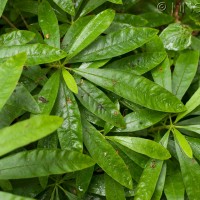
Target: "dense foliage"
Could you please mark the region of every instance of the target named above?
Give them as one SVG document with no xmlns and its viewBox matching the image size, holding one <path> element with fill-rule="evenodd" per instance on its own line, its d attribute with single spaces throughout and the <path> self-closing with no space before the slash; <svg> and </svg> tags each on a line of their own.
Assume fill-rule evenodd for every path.
<svg viewBox="0 0 200 200">
<path fill-rule="evenodd" d="M 200 0 L 170 0 L 161 2 L 156 0 L 69 0 L 1 0 L 0 5 L 0 154 L 0 200 L 62 200 L 66 199 L 73 200 L 98 200 L 102 199 L 113 200 L 123 200 L 127 199 L 142 200 L 157 200 L 161 199 L 174 200 L 198 200 L 200 195 L 200 71 L 198 66 L 200 46 Z"/>
</svg>

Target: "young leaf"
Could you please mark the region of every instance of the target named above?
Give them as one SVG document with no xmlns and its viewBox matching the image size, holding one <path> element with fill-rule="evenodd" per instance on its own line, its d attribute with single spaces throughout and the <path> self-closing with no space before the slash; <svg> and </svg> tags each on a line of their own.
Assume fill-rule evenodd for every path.
<svg viewBox="0 0 200 200">
<path fill-rule="evenodd" d="M 187 51 L 187 52 L 180 54 L 175 64 L 175 70 L 174 68 L 172 79 L 173 93 L 180 99 L 182 98 L 189 87 L 192 81 L 193 80 L 197 70 L 199 59 L 199 52 L 197 51 Z"/>
<path fill-rule="evenodd" d="M 39 4 L 38 11 L 38 18 L 39 24 L 42 30 L 44 37 L 44 42 L 50 46 L 58 48 L 60 48 L 60 35 L 59 30 L 58 21 L 53 9 L 49 3 L 45 0 L 44 0 Z"/>
<path fill-rule="evenodd" d="M 85 107 L 91 112 L 97 116 L 105 121 L 110 123 L 115 126 L 120 127 L 125 127 L 125 125 L 123 117 L 120 113 L 120 112 L 115 105 L 102 91 L 92 84 L 85 80 L 79 79 L 79 91 L 78 95 L 76 95 L 79 100 L 84 107 Z"/>
<path fill-rule="evenodd" d="M 157 30 L 149 28 L 137 28 L 133 27 L 135 28 L 128 28 L 115 32 L 109 34 L 98 39 L 76 56 L 72 59 L 71 58 L 70 62 L 84 62 L 93 61 L 111 58 L 114 57 L 124 54 L 133 50 L 141 46 L 150 40 L 157 34 Z"/>
<path fill-rule="evenodd" d="M 184 129 L 187 130 L 200 134 L 200 125 L 196 124 L 197 125 L 193 125 L 181 126 L 176 126 L 176 128 Z"/>
<path fill-rule="evenodd" d="M 50 114 L 55 102 L 57 95 L 59 87 L 60 77 L 60 71 L 58 70 L 51 76 L 43 87 L 39 94 L 38 95 L 38 103 L 42 114 Z"/>
<path fill-rule="evenodd" d="M 38 115 L 26 120 L 17 123 L 9 127 L 4 128 L 0 130 L 0 147 L 1 145 L 0 152 L 0 156 L 1 156 L 13 150 L 23 146 L 40 139 L 48 135 L 54 131 L 61 125 L 63 121 L 62 118 L 56 116 Z"/>
<path fill-rule="evenodd" d="M 141 200 L 139 199 L 146 200 L 150 200 L 152 197 L 156 187 L 158 179 L 162 169 L 163 163 L 164 161 L 152 159 L 150 159 L 147 163 L 145 169 L 144 169 L 139 181 L 139 183 L 138 183 L 135 195 L 135 200 Z M 167 147 L 169 135 L 170 131 L 168 131 L 163 137 L 160 142 L 165 148 Z"/>
<path fill-rule="evenodd" d="M 16 195 L 10 193 L 2 192 L 1 190 L 0 195 L 0 199 L 7 200 L 34 200 L 34 199 L 26 197 L 24 197 Z"/>
<path fill-rule="evenodd" d="M 75 15 L 75 11 L 72 0 L 53 0 L 61 9 L 73 16 Z"/>
<path fill-rule="evenodd" d="M 132 150 L 137 152 L 148 156 L 152 158 L 163 160 L 169 159 L 171 156 L 167 149 L 166 149 L 161 145 L 156 142 L 146 139 L 134 137 L 130 137 L 124 136 L 126 137 L 118 136 L 107 136 L 106 138 L 114 142 L 116 142 Z"/>
<path fill-rule="evenodd" d="M 78 93 L 78 88 L 75 80 L 73 76 L 64 68 L 62 70 L 62 74 L 65 82 L 69 89 L 76 94 Z"/>
<path fill-rule="evenodd" d="M 183 178 L 182 178 L 179 166 L 176 162 L 168 161 L 167 164 L 167 173 L 164 188 L 164 192 L 168 200 L 176 200 L 174 199 L 184 200 L 184 196 L 185 190 L 183 182 Z"/>
<path fill-rule="evenodd" d="M 141 130 L 149 127 L 157 123 L 163 119 L 166 115 L 166 113 L 159 112 L 147 109 L 141 109 L 138 111 L 130 113 L 124 117 L 125 122 L 126 124 L 126 128 L 117 128 L 112 131 L 114 132 L 131 132 Z"/>
<path fill-rule="evenodd" d="M 77 103 L 73 95 L 69 89 L 67 87 L 63 79 L 61 79 L 60 86 L 57 99 L 55 105 L 54 109 L 56 114 L 64 119 L 62 126 L 57 130 L 59 140 L 61 148 L 63 149 L 74 150 L 82 152 L 83 148 L 82 129 L 80 113 L 78 107 Z"/>
<path fill-rule="evenodd" d="M 180 112 L 185 110 L 184 105 L 173 95 L 171 93 L 160 86 L 145 78 L 141 76 L 136 75 L 132 73 L 123 71 L 106 69 L 75 69 L 74 71 L 80 75 L 84 77 L 98 85 L 123 97 L 126 99 L 143 106 L 154 110 L 166 112 Z"/>
<path fill-rule="evenodd" d="M 173 130 L 174 136 L 179 145 L 183 151 L 189 158 L 193 158 L 193 155 L 192 150 L 189 144 L 185 138 L 184 135 L 183 135 L 176 129 Z"/>
<path fill-rule="evenodd" d="M 171 75 L 170 62 L 168 56 L 161 64 L 151 71 L 152 73 L 153 78 L 155 82 L 156 83 L 163 87 L 164 88 L 171 92 L 172 90 L 172 84 Z"/>
<path fill-rule="evenodd" d="M 21 108 L 21 109 L 35 114 L 40 113 L 40 108 L 36 101 L 30 93 L 24 86 L 24 85 L 19 83 L 16 87 L 13 93 L 7 102 L 7 104 L 15 106 Z"/>
<path fill-rule="evenodd" d="M 8 0 L 2 0 L 0 6 L 0 17 L 1 17 L 5 7 Z"/>
<path fill-rule="evenodd" d="M 2 108 L 8 99 L 11 95 L 15 88 L 20 77 L 22 72 L 23 66 L 26 60 L 26 55 L 25 53 L 21 53 L 8 59 L 6 62 L 2 63 L 0 63 L 0 89 L 1 87 L 0 96 L 0 109 Z"/>
<path fill-rule="evenodd" d="M 25 45 L 19 45 L 0 47 L 0 60 L 4 59 L 4 60 L 10 57 L 19 53 L 26 52 L 27 56 L 26 65 L 35 65 L 39 64 L 48 63 L 64 58 L 66 55 L 67 54 L 63 51 L 59 49 L 43 44 L 29 44 Z"/>
<path fill-rule="evenodd" d="M 117 182 L 116 181 L 106 174 L 104 174 L 105 182 L 106 198 L 108 200 L 123 200 L 127 199 L 125 197 L 124 189 L 122 185 Z"/>
<path fill-rule="evenodd" d="M 98 14 L 98 15 L 93 18 L 84 26 L 84 24 L 80 26 L 78 31 L 77 33 L 77 29 L 75 33 L 71 31 L 74 29 L 73 26 L 76 26 L 76 23 L 69 29 L 63 40 L 63 49 L 67 52 L 68 56 L 67 56 L 66 60 L 68 60 L 73 57 L 77 54 L 92 42 L 103 32 L 108 28 L 114 18 L 115 13 L 113 10 L 109 9 Z M 66 40 L 70 41 L 70 43 L 67 47 L 65 43 Z"/>
<path fill-rule="evenodd" d="M 164 29 L 160 35 L 160 39 L 161 38 L 166 49 L 171 50 L 178 51 L 186 49 L 191 43 L 191 34 L 192 32 L 191 28 L 190 28 L 185 25 L 183 25 L 179 23 L 172 23 L 174 24 L 170 24 L 167 28 Z"/>
<path fill-rule="evenodd" d="M 179 114 L 178 115 L 175 121 L 175 123 L 177 122 L 191 112 L 197 107 L 200 105 L 200 100 L 199 102 L 200 94 L 200 88 L 198 88 L 198 89 L 189 100 L 186 104 L 185 106 L 187 110 L 186 111 Z"/>
<path fill-rule="evenodd" d="M 97 164 L 111 177 L 122 185 L 128 188 L 132 188 L 132 179 L 130 173 L 121 157 L 120 156 L 116 154 L 116 152 L 113 148 L 106 140 L 102 134 L 98 131 L 91 125 L 86 120 L 82 119 L 83 124 L 83 131 L 84 135 L 83 136 L 85 145 L 90 154 Z M 123 171 L 123 174 L 120 173 Z"/>
<path fill-rule="evenodd" d="M 27 43 L 31 41 L 35 37 L 35 33 L 31 32 L 32 31 L 20 30 L 15 30 L 17 31 L 13 31 L 9 33 L 4 34 L 0 36 L 0 46 L 7 46 L 18 45 L 22 45 Z"/>
<path fill-rule="evenodd" d="M 75 151 L 59 150 L 60 149 L 54 150 L 46 149 L 36 150 L 28 151 L 21 152 L 4 158 L 0 160 L 0 179 L 4 180 L 5 179 L 15 179 L 28 178 L 45 176 L 53 174 L 60 174 L 72 172 L 93 166 L 95 164 L 93 160 L 88 156 Z"/>
<path fill-rule="evenodd" d="M 200 185 L 196 183 L 200 183 L 200 166 L 198 162 L 194 159 L 192 159 L 187 156 L 182 152 L 181 147 L 177 144 L 179 143 L 175 142 L 176 151 L 178 156 L 178 159 L 180 164 L 183 181 L 186 189 L 187 194 L 190 200 L 191 199 L 198 199 L 200 195 Z"/>
</svg>

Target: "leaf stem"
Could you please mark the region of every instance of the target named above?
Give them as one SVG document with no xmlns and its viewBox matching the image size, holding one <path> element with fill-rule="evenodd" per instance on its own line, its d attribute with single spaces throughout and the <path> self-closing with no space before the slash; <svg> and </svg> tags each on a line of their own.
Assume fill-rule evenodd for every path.
<svg viewBox="0 0 200 200">
<path fill-rule="evenodd" d="M 11 27 L 17 29 L 17 28 L 6 16 L 2 15 L 3 20 L 8 23 Z"/>
</svg>

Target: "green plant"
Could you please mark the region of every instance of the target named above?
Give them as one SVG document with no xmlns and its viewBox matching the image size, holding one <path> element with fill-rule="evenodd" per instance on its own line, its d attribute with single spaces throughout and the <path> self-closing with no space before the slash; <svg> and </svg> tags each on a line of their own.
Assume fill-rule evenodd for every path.
<svg viewBox="0 0 200 200">
<path fill-rule="evenodd" d="M 142 0 L 72 0 L 1 0 L 0 9 L 1 23 L 0 42 L 0 184 L 0 199 L 17 200 L 39 199 L 43 200 L 82 199 L 86 200 L 93 199 L 121 200 L 130 199 L 138 200 L 181 199 L 198 200 L 200 195 L 200 127 L 199 122 L 200 118 L 199 57 L 200 43 L 199 0 L 172 1 L 160 2 L 153 0 L 147 2 Z"/>
</svg>

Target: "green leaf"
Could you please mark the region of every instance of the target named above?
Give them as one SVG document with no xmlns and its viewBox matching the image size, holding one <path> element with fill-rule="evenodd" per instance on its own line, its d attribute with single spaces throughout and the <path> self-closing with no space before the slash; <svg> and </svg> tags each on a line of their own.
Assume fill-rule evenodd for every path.
<svg viewBox="0 0 200 200">
<path fill-rule="evenodd" d="M 124 14 L 118 14 L 118 12 L 115 16 L 115 17 L 112 23 L 109 28 L 105 31 L 105 33 L 109 33 L 113 32 L 126 28 L 137 27 L 137 26 L 141 27 L 139 26 L 145 26 L 143 25 L 147 24 L 147 20 L 146 20 L 141 17 L 136 15 L 128 14 L 122 13 Z"/>
<path fill-rule="evenodd" d="M 45 0 L 44 0 L 39 4 L 38 11 L 38 18 L 39 24 L 42 30 L 42 32 L 44 36 L 44 42 L 50 46 L 58 48 L 60 48 L 60 35 L 59 30 L 58 21 L 53 9 L 49 3 Z"/>
<path fill-rule="evenodd" d="M 184 129 L 187 130 L 200 134 L 200 125 L 189 125 L 187 126 L 176 126 L 176 128 Z"/>
<path fill-rule="evenodd" d="M 27 151 L 21 152 L 4 158 L 0 160 L 0 179 L 18 179 L 25 178 L 38 177 L 45 176 L 53 174 L 60 174 L 72 172 L 86 168 L 94 165 L 95 164 L 92 159 L 88 156 L 75 151 L 59 150 L 60 149 L 55 150 L 45 149 L 39 150 L 35 149 L 37 150 Z"/>
<path fill-rule="evenodd" d="M 179 23 L 172 23 L 174 24 L 170 24 L 167 28 L 164 29 L 160 35 L 160 39 L 161 38 L 166 49 L 171 50 L 178 51 L 186 49 L 191 43 L 191 36 L 192 30 L 188 27 Z"/>
<path fill-rule="evenodd" d="M 130 137 L 124 136 L 125 137 L 119 136 L 107 136 L 106 138 L 114 142 L 116 142 L 132 150 L 137 152 L 148 156 L 152 158 L 163 160 L 169 159 L 171 156 L 167 149 L 166 149 L 161 145 L 156 142 L 146 139 L 134 137 Z"/>
<path fill-rule="evenodd" d="M 54 131 L 61 125 L 63 121 L 62 118 L 55 116 L 39 115 L 29 119 L 19 122 L 9 127 L 4 128 L 0 130 L 0 147 L 1 145 L 0 152 L 0 156 L 1 156 L 13 150 L 23 146 L 40 139 L 48 135 Z"/>
<path fill-rule="evenodd" d="M 1 87 L 0 96 L 0 109 L 2 108 L 8 99 L 11 95 L 15 88 L 20 77 L 22 72 L 23 66 L 26 60 L 26 55 L 25 53 L 21 53 L 8 59 L 6 62 L 2 63 L 0 63 L 0 89 Z"/>
<path fill-rule="evenodd" d="M 73 16 L 75 15 L 75 11 L 72 0 L 53 0 L 61 9 Z"/>
<path fill-rule="evenodd" d="M 129 56 L 113 62 L 107 65 L 106 64 L 106 68 L 115 69 L 126 71 L 130 71 L 138 75 L 141 75 L 149 71 L 154 68 L 161 63 L 166 56 L 166 52 L 144 52 L 146 53 L 141 53 Z"/>
<path fill-rule="evenodd" d="M 122 0 L 107 0 L 110 2 L 117 4 L 123 4 Z"/>
<path fill-rule="evenodd" d="M 199 138 L 189 137 L 186 136 L 187 141 L 188 141 L 191 146 L 195 157 L 199 160 L 200 160 L 200 139 Z"/>
<path fill-rule="evenodd" d="M 58 70 L 51 76 L 45 84 L 42 89 L 38 95 L 38 103 L 42 114 L 50 114 L 56 100 L 57 95 L 59 87 L 60 77 L 60 71 Z"/>
<path fill-rule="evenodd" d="M 180 200 L 184 200 L 184 196 L 185 190 L 183 182 L 183 179 L 181 175 L 180 169 L 178 163 L 174 162 L 173 164 L 173 160 L 167 162 L 167 173 L 164 187 L 164 191 L 165 195 L 167 198 L 167 200 L 173 200 L 177 199 Z"/>
<path fill-rule="evenodd" d="M 62 74 L 65 82 L 69 89 L 76 94 L 78 93 L 78 88 L 75 80 L 73 76 L 64 68 L 62 70 Z"/>
<path fill-rule="evenodd" d="M 176 151 L 177 153 L 181 169 L 182 176 L 183 180 L 186 190 L 189 199 L 198 199 L 200 195 L 200 185 L 196 183 L 200 183 L 200 166 L 196 160 L 190 158 L 182 152 L 181 147 L 177 144 L 179 143 L 175 142 Z"/>
<path fill-rule="evenodd" d="M 175 123 L 177 122 L 191 112 L 197 107 L 200 105 L 200 100 L 199 102 L 200 94 L 200 88 L 198 88 L 198 89 L 189 100 L 186 104 L 185 106 L 187 110 L 186 111 L 179 114 L 178 115 L 175 121 Z"/>
<path fill-rule="evenodd" d="M 132 73 L 117 70 L 103 69 L 75 69 L 75 72 L 91 81 L 98 85 L 123 97 L 126 99 L 143 106 L 151 109 L 166 112 L 180 112 L 185 110 L 184 105 L 173 95 L 168 91 L 156 84 L 145 78 L 141 76 L 136 75 Z"/>
<path fill-rule="evenodd" d="M 73 95 L 69 89 L 67 87 L 63 79 L 61 79 L 61 81 L 57 99 L 55 105 L 54 109 L 56 114 L 64 119 L 62 126 L 57 130 L 59 140 L 61 148 L 63 149 L 74 150 L 82 152 L 83 148 L 82 129 L 80 113 L 78 107 L 77 103 Z"/>
<path fill-rule="evenodd" d="M 10 193 L 2 192 L 1 190 L 0 195 L 0 199 L 7 200 L 34 200 L 34 199 L 26 197 L 24 197 L 16 195 Z"/>
<path fill-rule="evenodd" d="M 164 161 L 152 159 L 150 159 L 147 163 L 145 169 L 144 169 L 139 181 L 136 191 L 134 200 L 141 200 L 139 199 L 146 200 L 151 200 L 155 190 L 159 176 L 161 172 L 163 164 Z M 163 137 L 160 142 L 165 148 L 167 147 L 169 135 L 170 131 L 168 131 Z"/>
<path fill-rule="evenodd" d="M 117 107 L 102 91 L 92 84 L 85 80 L 81 79 L 78 79 L 76 80 L 80 82 L 78 85 L 79 91 L 77 95 L 76 95 L 79 100 L 84 107 L 85 107 L 91 112 L 103 120 L 112 124 L 118 127 L 125 127 L 125 125 L 123 117 Z"/>
<path fill-rule="evenodd" d="M 26 65 L 35 65 L 39 64 L 48 63 L 64 58 L 66 55 L 67 54 L 63 51 L 59 49 L 43 44 L 29 44 L 25 45 L 17 45 L 6 47 L 8 46 L 2 47 L 0 47 L 0 60 L 5 59 L 6 59 L 11 56 L 15 55 L 19 53 L 26 52 L 27 56 Z"/>
<path fill-rule="evenodd" d="M 88 47 L 72 59 L 71 58 L 70 62 L 84 62 L 93 61 L 111 58 L 114 57 L 124 54 L 133 50 L 141 46 L 150 40 L 156 35 L 158 31 L 154 29 L 148 28 L 128 28 L 112 33 L 111 33 L 105 36 L 100 37 Z"/>
<path fill-rule="evenodd" d="M 63 50 L 64 50 L 68 53 L 66 60 L 68 60 L 73 57 L 77 54 L 92 42 L 103 32 L 107 29 L 113 20 L 115 15 L 114 11 L 110 9 L 109 9 L 100 13 L 94 17 L 89 21 L 87 20 L 90 18 L 86 18 L 88 23 L 86 25 L 85 23 L 81 24 L 79 22 L 83 20 L 79 20 L 72 25 L 66 34 L 63 40 L 62 45 Z M 77 29 L 76 28 L 77 26 L 81 26 Z"/>
<path fill-rule="evenodd" d="M 13 31 L 9 33 L 2 34 L 0 37 L 0 46 L 7 46 L 18 45 L 22 45 L 27 43 L 31 41 L 35 37 L 35 33 L 31 32 L 32 31 L 22 30 L 15 30 L 17 31 Z"/>
<path fill-rule="evenodd" d="M 157 123 L 163 119 L 166 115 L 166 113 L 163 113 L 147 109 L 141 109 L 135 112 L 130 113 L 124 117 L 125 122 L 126 124 L 126 128 L 117 128 L 112 131 L 114 132 L 131 132 L 141 130 L 149 127 Z"/>
<path fill-rule="evenodd" d="M 116 181 L 106 174 L 104 174 L 105 182 L 106 198 L 108 200 L 123 200 L 127 199 L 125 197 L 124 189 L 122 185 L 117 182 Z"/>
<path fill-rule="evenodd" d="M 188 51 L 184 53 L 181 53 L 177 60 L 175 64 L 175 68 L 173 72 L 172 80 L 173 92 L 180 100 L 186 92 L 193 80 L 197 70 L 199 59 L 199 52 L 197 51 Z"/>
<path fill-rule="evenodd" d="M 156 187 L 154 193 L 152 197 L 152 199 L 156 200 L 160 200 L 164 189 L 166 175 L 167 167 L 166 163 L 164 161 L 161 172 L 160 171 L 160 175 L 158 179 Z"/>
<path fill-rule="evenodd" d="M 40 108 L 36 101 L 30 93 L 24 86 L 23 84 L 19 83 L 16 87 L 13 93 L 7 102 L 7 104 L 15 106 L 21 108 L 21 109 L 35 114 L 40 113 Z"/>
<path fill-rule="evenodd" d="M 189 158 L 193 158 L 193 153 L 191 148 L 189 144 L 184 136 L 185 135 L 183 135 L 176 129 L 174 129 L 173 132 L 175 138 L 179 145 L 183 151 Z"/>
<path fill-rule="evenodd" d="M 163 87 L 164 88 L 171 92 L 172 90 L 172 84 L 171 75 L 170 62 L 168 56 L 161 64 L 151 71 L 152 73 L 153 78 L 155 82 L 156 83 Z"/>
<path fill-rule="evenodd" d="M 199 13 L 200 9 L 200 4 L 199 0 L 185 0 L 186 5 L 194 12 L 197 13 Z"/>
<path fill-rule="evenodd" d="M 0 17 L 1 17 L 5 7 L 8 0 L 1 0 L 0 9 Z"/>
<path fill-rule="evenodd" d="M 84 143 L 87 149 L 92 157 L 99 166 L 111 177 L 122 185 L 128 188 L 132 188 L 132 179 L 130 173 L 121 157 L 119 156 L 113 148 L 106 140 L 104 136 L 91 125 L 86 120 L 82 119 L 83 124 L 83 133 Z M 121 173 L 123 170 L 123 174 Z"/>
<path fill-rule="evenodd" d="M 77 172 L 76 181 L 77 192 L 79 197 L 83 197 L 84 195 L 87 191 L 91 180 L 93 175 L 94 167 L 89 167 L 91 168 L 88 168 L 81 170 Z"/>
<path fill-rule="evenodd" d="M 138 16 L 140 16 L 148 21 L 148 24 L 147 22 L 146 27 L 159 27 L 163 25 L 168 24 L 174 20 L 172 16 L 170 15 L 168 15 L 164 13 L 160 13 L 153 11 L 155 12 L 150 12 L 144 13 L 140 15 Z"/>
</svg>

